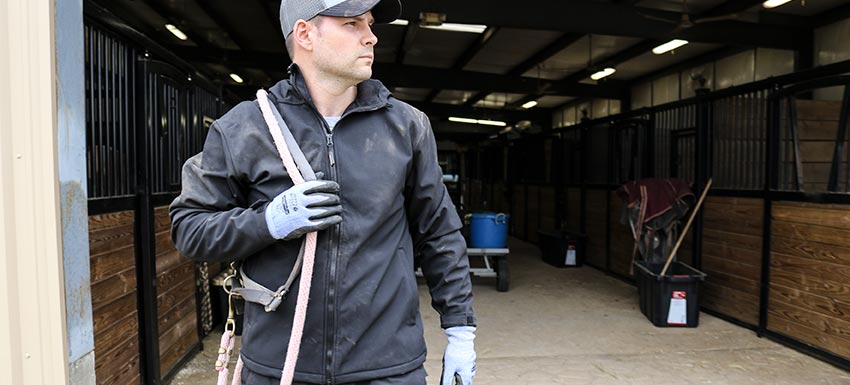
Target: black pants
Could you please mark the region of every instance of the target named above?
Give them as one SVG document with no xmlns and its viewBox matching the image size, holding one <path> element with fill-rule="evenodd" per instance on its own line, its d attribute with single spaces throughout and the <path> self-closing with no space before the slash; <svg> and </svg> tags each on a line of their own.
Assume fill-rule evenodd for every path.
<svg viewBox="0 0 850 385">
<path fill-rule="evenodd" d="M 422 366 L 410 372 L 396 376 L 354 383 L 338 384 L 341 385 L 426 385 L 426 372 Z M 280 385 L 280 378 L 267 377 L 251 371 L 246 367 L 243 367 L 242 374 L 242 385 Z M 299 382 L 293 382 L 293 385 L 310 385 L 310 384 Z"/>
</svg>

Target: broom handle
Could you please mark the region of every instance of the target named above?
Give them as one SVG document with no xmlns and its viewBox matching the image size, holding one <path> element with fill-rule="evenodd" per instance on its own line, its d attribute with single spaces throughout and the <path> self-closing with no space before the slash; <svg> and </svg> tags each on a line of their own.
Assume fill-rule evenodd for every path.
<svg viewBox="0 0 850 385">
<path fill-rule="evenodd" d="M 681 233 L 677 242 L 670 254 L 661 272 L 661 276 L 665 275 L 672 261 L 673 257 L 676 253 L 689 229 L 696 214 L 699 210 L 706 196 L 708 191 L 712 184 L 712 179 L 710 178 L 707 183 L 696 206 L 695 207 L 682 233 Z"/>
</svg>

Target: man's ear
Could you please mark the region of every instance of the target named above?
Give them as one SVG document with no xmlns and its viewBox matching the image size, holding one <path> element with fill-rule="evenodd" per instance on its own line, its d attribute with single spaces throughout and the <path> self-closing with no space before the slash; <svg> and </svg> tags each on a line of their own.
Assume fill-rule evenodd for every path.
<svg viewBox="0 0 850 385">
<path fill-rule="evenodd" d="M 307 51 L 311 51 L 313 47 L 312 36 L 311 38 L 310 33 L 315 27 L 314 25 L 302 19 L 300 19 L 294 24 L 292 33 L 293 37 L 293 43 L 298 46 Z"/>
</svg>

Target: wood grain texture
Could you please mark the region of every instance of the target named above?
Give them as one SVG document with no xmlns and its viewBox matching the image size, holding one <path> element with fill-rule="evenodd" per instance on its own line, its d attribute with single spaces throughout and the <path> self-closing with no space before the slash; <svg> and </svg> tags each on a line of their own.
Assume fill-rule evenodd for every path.
<svg viewBox="0 0 850 385">
<path fill-rule="evenodd" d="M 134 293 L 136 290 L 136 273 L 135 268 L 131 268 L 110 277 L 92 285 L 91 290 L 93 312 L 99 311 L 101 307 L 105 306 L 129 293 Z"/>
<path fill-rule="evenodd" d="M 577 232 L 580 230 L 581 210 L 581 192 L 580 188 L 566 188 L 566 201 L 567 205 L 566 212 L 566 225 L 568 230 Z"/>
<path fill-rule="evenodd" d="M 706 308 L 737 319 L 752 325 L 758 325 L 759 301 L 759 297 L 755 295 L 730 288 L 714 283 L 710 277 L 702 285 L 700 292 L 700 304 Z"/>
<path fill-rule="evenodd" d="M 608 225 L 607 208 L 607 202 L 608 190 L 587 190 L 587 197 L 586 240 L 585 262 L 592 266 L 599 268 L 604 269 L 607 250 L 606 229 Z"/>
<path fill-rule="evenodd" d="M 134 345 L 138 339 L 138 316 L 135 310 L 118 319 L 109 327 L 104 328 L 95 332 L 94 339 L 94 343 L 97 363 L 106 364 L 103 360 L 108 360 L 109 354 L 100 354 L 97 352 L 106 353 L 115 350 L 120 350 L 127 349 Z"/>
<path fill-rule="evenodd" d="M 135 266 L 135 248 L 133 244 L 130 244 L 95 255 L 91 255 L 90 260 L 90 279 L 92 284 L 96 283 Z"/>
<path fill-rule="evenodd" d="M 527 185 L 526 196 L 527 201 L 526 224 L 526 228 L 527 232 L 526 237 L 529 242 L 533 243 L 537 243 L 539 237 L 537 233 L 539 228 L 540 212 L 540 201 L 539 195 L 540 187 L 537 185 Z"/>
<path fill-rule="evenodd" d="M 191 348 L 200 343 L 196 328 L 197 321 L 193 315 L 185 319 L 185 323 L 178 324 L 164 335 L 160 338 L 160 367 L 163 374 L 169 372 L 185 356 L 190 352 Z"/>
<path fill-rule="evenodd" d="M 634 246 L 634 240 L 629 226 L 620 224 L 620 217 L 622 208 L 624 204 L 620 197 L 614 192 L 610 192 L 611 196 L 610 201 L 611 206 L 610 211 L 609 223 L 610 231 L 610 270 L 624 276 L 630 276 L 632 255 Z"/>
</svg>

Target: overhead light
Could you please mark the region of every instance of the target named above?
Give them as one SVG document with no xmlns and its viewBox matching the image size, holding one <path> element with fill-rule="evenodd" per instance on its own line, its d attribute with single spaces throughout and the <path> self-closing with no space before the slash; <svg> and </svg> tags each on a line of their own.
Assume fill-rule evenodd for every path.
<svg viewBox="0 0 850 385">
<path fill-rule="evenodd" d="M 238 75 L 234 73 L 231 73 L 230 75 L 231 79 L 237 83 L 243 83 L 243 79 Z"/>
<path fill-rule="evenodd" d="M 612 74 L 616 72 L 615 68 L 608 67 L 591 75 L 590 78 L 593 80 L 599 80 Z"/>
<path fill-rule="evenodd" d="M 675 49 L 688 44 L 688 41 L 679 39 L 674 39 L 666 43 L 660 45 L 652 49 L 652 53 L 659 55 Z"/>
<path fill-rule="evenodd" d="M 487 25 L 467 24 L 445 23 L 439 25 L 422 25 L 423 28 L 438 30 L 457 32 L 478 33 L 483 33 L 487 29 Z"/>
<path fill-rule="evenodd" d="M 768 0 L 763 2 L 763 7 L 766 8 L 774 8 L 785 4 L 791 1 L 792 0 Z"/>
<path fill-rule="evenodd" d="M 408 20 L 402 19 L 397 19 L 388 24 L 393 25 L 407 26 L 409 24 Z"/>
<path fill-rule="evenodd" d="M 508 125 L 504 122 L 500 121 L 486 120 L 481 120 L 468 118 L 454 117 L 449 117 L 448 120 L 454 122 L 473 124 L 490 125 L 503 127 Z"/>
<path fill-rule="evenodd" d="M 167 30 L 173 34 L 176 37 L 181 40 L 187 40 L 187 35 L 174 25 L 172 24 L 166 24 L 165 26 Z"/>
<path fill-rule="evenodd" d="M 538 105 L 538 101 L 534 100 L 532 100 L 522 104 L 522 106 L 521 107 L 525 109 L 529 109 Z"/>
<path fill-rule="evenodd" d="M 446 16 L 444 13 L 430 12 L 420 12 L 419 19 L 420 26 L 438 26 L 443 24 L 446 20 Z"/>
</svg>

